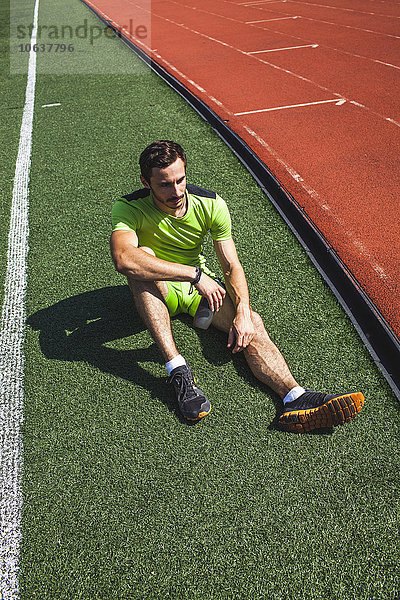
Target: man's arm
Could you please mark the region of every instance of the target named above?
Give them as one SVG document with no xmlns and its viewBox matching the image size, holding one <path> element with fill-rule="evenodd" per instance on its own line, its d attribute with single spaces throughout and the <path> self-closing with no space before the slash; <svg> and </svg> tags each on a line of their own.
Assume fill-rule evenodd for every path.
<svg viewBox="0 0 400 600">
<path fill-rule="evenodd" d="M 166 261 L 151 255 L 138 247 L 138 239 L 136 233 L 132 231 L 114 231 L 111 236 L 110 243 L 112 257 L 116 270 L 129 278 L 145 281 L 170 281 L 191 282 L 196 276 L 196 267 Z M 225 292 L 213 279 L 202 273 L 200 280 L 195 286 L 199 293 L 206 297 L 212 309 L 217 311 L 221 307 Z"/>
<path fill-rule="evenodd" d="M 236 313 L 228 337 L 228 347 L 232 347 L 236 339 L 233 349 L 235 353 L 244 349 L 251 341 L 256 333 L 254 327 L 251 317 L 251 313 L 248 288 L 244 271 L 237 255 L 236 248 L 232 238 L 221 241 L 214 241 L 214 248 L 219 261 L 223 270 L 227 290 L 235 308 Z"/>
<path fill-rule="evenodd" d="M 112 257 L 116 270 L 124 275 L 133 279 L 148 281 L 192 281 L 196 273 L 195 267 L 166 261 L 153 256 L 142 250 L 138 246 L 138 239 L 135 231 L 114 231 L 111 236 L 110 244 Z"/>
</svg>

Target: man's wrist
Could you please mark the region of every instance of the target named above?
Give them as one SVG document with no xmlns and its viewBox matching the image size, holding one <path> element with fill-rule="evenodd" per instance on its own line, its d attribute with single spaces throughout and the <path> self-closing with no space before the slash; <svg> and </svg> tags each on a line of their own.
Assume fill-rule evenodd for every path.
<svg viewBox="0 0 400 600">
<path fill-rule="evenodd" d="M 196 266 L 195 269 L 195 276 L 191 282 L 191 285 L 194 286 L 199 282 L 202 274 L 202 269 L 198 266 Z"/>
<path fill-rule="evenodd" d="M 236 306 L 236 314 L 243 314 L 247 316 L 251 315 L 250 314 L 250 304 L 247 302 L 243 301 L 239 301 Z"/>
<path fill-rule="evenodd" d="M 192 294 L 194 287 L 199 282 L 203 272 L 201 268 L 198 266 L 196 266 L 195 269 L 195 276 L 190 283 L 191 283 L 189 291 L 189 294 Z"/>
</svg>

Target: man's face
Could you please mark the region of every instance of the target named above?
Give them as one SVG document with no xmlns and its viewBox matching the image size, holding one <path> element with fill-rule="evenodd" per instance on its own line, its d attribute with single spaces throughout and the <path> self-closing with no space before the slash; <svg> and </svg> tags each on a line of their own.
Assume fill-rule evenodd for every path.
<svg viewBox="0 0 400 600">
<path fill-rule="evenodd" d="M 141 180 L 143 184 L 152 191 L 153 196 L 153 200 L 158 207 L 163 211 L 169 214 L 175 214 L 180 212 L 185 207 L 186 199 L 185 195 L 186 185 L 186 175 L 184 162 L 179 157 L 174 163 L 162 169 L 153 167 L 149 183 L 141 175 Z"/>
</svg>

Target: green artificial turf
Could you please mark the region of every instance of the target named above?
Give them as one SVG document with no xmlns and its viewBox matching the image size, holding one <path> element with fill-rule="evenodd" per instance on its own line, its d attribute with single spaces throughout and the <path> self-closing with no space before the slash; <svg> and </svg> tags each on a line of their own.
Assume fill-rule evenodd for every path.
<svg viewBox="0 0 400 600">
<path fill-rule="evenodd" d="M 21 599 L 248 600 L 393 600 L 399 591 L 399 405 L 338 304 L 306 256 L 253 180 L 212 130 L 176 94 L 144 66 L 118 39 L 107 40 L 107 60 L 118 65 L 133 61 L 132 74 L 39 74 L 37 81 L 30 196 L 30 237 L 24 421 L 23 530 L 20 567 Z M 213 413 L 196 425 L 187 425 L 176 409 L 159 353 L 135 311 L 123 277 L 115 272 L 109 255 L 110 211 L 114 199 L 139 187 L 137 160 L 142 149 L 154 139 L 176 139 L 187 150 L 189 181 L 215 190 L 226 199 L 232 214 L 235 242 L 249 281 L 251 299 L 302 386 L 333 391 L 360 387 L 367 397 L 364 409 L 354 422 L 338 429 L 305 435 L 283 434 L 274 424 L 281 407 L 277 398 L 251 375 L 242 356 L 233 358 L 226 346 L 226 336 L 217 331 L 195 332 L 186 316 L 172 322 L 178 346 L 213 405 Z M 69 8 L 74 18 L 96 23 L 95 17 L 76 0 L 54 0 L 51 5 Z M 20 75 L 11 78 L 16 102 L 20 102 Z M 209 243 L 206 249 L 210 264 L 217 268 Z M 41 0 L 41 10 L 47 11 L 50 0 Z M 59 107 L 41 108 L 43 104 L 61 102 Z M 17 117 L 9 125 L 17 128 Z"/>
</svg>

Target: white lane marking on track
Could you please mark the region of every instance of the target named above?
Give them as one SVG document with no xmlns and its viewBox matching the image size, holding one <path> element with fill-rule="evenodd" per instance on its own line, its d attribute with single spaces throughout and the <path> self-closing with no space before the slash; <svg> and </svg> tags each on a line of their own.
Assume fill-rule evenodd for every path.
<svg viewBox="0 0 400 600">
<path fill-rule="evenodd" d="M 319 84 L 312 80 L 308 78 L 298 74 L 288 69 L 279 66 L 262 59 L 256 56 L 252 55 L 251 58 L 253 58 L 264 64 L 265 64 L 275 69 L 286 73 L 300 80 L 310 83 L 315 86 L 327 92 L 332 93 L 340 98 L 343 98 L 343 95 L 335 92 L 324 86 Z M 249 54 L 241 50 L 222 41 L 191 29 L 185 26 L 185 28 L 201 36 L 216 42 L 222 45 L 230 48 L 242 54 Z M 364 105 L 359 104 L 359 106 L 370 112 L 376 116 L 385 120 L 389 119 L 383 115 Z M 391 120 L 393 124 L 397 125 L 397 121 Z"/>
<path fill-rule="evenodd" d="M 354 105 L 362 108 L 366 108 L 365 105 L 362 104 L 358 102 L 354 101 L 350 101 L 350 103 Z"/>
<path fill-rule="evenodd" d="M 159 15 L 153 11 L 143 9 L 147 12 L 151 12 L 152 16 L 173 24 L 181 26 L 184 29 L 199 36 L 219 44 L 241 54 L 265 64 L 274 69 L 288 74 L 300 80 L 311 84 L 326 92 L 328 92 L 338 97 L 338 100 L 342 100 L 351 101 L 342 94 L 334 92 L 325 86 L 321 85 L 310 79 L 302 76 L 294 72 L 262 59 L 254 55 L 250 55 L 244 51 L 218 39 L 193 29 L 185 25 L 179 25 L 173 20 L 163 16 Z M 389 119 L 385 116 L 364 105 L 360 105 L 367 111 L 376 116 L 386 121 Z M 134 42 L 146 48 L 151 51 L 149 47 L 144 44 L 139 42 L 135 38 L 131 38 Z M 143 8 L 133 2 L 129 2 L 138 8 Z M 389 121 L 393 124 L 397 125 L 396 121 Z"/>
<path fill-rule="evenodd" d="M 316 4 L 302 1 L 301 4 L 308 5 L 314 7 L 328 8 L 330 9 L 343 11 L 348 12 L 352 12 L 360 14 L 370 15 L 374 16 L 385 17 L 392 19 L 400 19 L 400 16 L 388 15 L 381 13 L 363 11 L 355 9 L 326 5 Z M 286 0 L 287 2 L 298 3 L 298 0 Z"/>
<path fill-rule="evenodd" d="M 257 54 L 275 52 L 287 50 L 299 49 L 306 48 L 315 48 L 319 47 L 318 44 L 310 44 L 306 45 L 302 45 L 289 47 L 284 47 L 265 50 L 253 51 L 252 51 L 245 53 L 251 55 L 253 54 Z"/>
<path fill-rule="evenodd" d="M 208 98 L 209 98 L 216 104 L 225 110 L 227 110 L 226 109 L 221 101 L 220 101 L 213 96 L 209 94 L 207 94 Z"/>
<path fill-rule="evenodd" d="M 47 104 L 41 105 L 42 108 L 46 108 L 51 107 L 59 106 L 62 104 L 60 103 L 53 103 L 51 104 Z"/>
<path fill-rule="evenodd" d="M 256 24 L 260 22 L 275 21 L 294 18 L 295 19 L 301 18 L 301 19 L 318 23 L 322 23 L 332 25 L 338 27 L 343 27 L 349 29 L 365 32 L 392 38 L 400 39 L 400 36 L 363 28 L 344 24 L 336 22 L 332 22 L 320 19 L 309 17 L 303 15 L 299 16 L 287 16 L 279 18 L 261 20 L 246 22 L 246 24 Z M 262 7 L 259 7 L 262 13 L 266 11 L 262 11 Z M 259 8 L 255 6 L 254 8 Z"/>
<path fill-rule="evenodd" d="M 266 22 L 279 21 L 284 20 L 297 19 L 301 17 L 297 16 L 285 16 L 287 17 L 282 17 L 270 19 L 264 19 L 260 20 L 250 21 L 245 22 L 245 24 L 253 24 Z"/>
<path fill-rule="evenodd" d="M 370 61 L 400 70 L 400 66 L 393 65 L 393 64 L 369 57 L 363 55 L 359 55 L 353 52 L 349 52 L 335 47 L 319 43 L 321 44 L 317 44 L 322 48 L 334 51 L 338 53 L 357 58 Z M 227 20 L 232 21 L 239 23 L 244 24 L 244 22 L 233 18 L 196 7 L 191 6 L 186 4 L 182 4 L 174 0 L 169 0 L 169 2 L 176 4 L 181 7 L 187 8 L 201 12 Z M 292 34 L 285 33 L 285 35 L 294 39 L 305 41 L 304 38 L 299 37 Z M 273 30 L 269 28 L 266 29 L 278 35 L 283 35 L 282 32 Z M 258 28 L 265 29 L 254 24 L 251 26 Z M 282 2 L 288 1 L 290 0 L 279 0 Z M 222 1 L 226 2 L 229 0 L 224 0 Z"/>
<path fill-rule="evenodd" d="M 351 52 L 331 46 L 324 44 L 319 43 L 319 46 L 345 55 L 370 61 L 390 67 L 396 69 L 400 69 L 400 67 L 384 61 L 355 53 L 356 52 Z M 268 27 L 263 27 L 257 24 L 253 24 L 250 26 L 260 29 L 266 30 L 279 35 L 283 35 L 282 31 L 277 31 L 272 29 Z M 302 41 L 307 41 L 303 38 L 286 32 L 285 35 L 294 39 Z"/>
<path fill-rule="evenodd" d="M 343 27 L 349 29 L 370 33 L 391 38 L 400 39 L 400 36 L 395 35 L 377 31 L 344 24 L 339 23 L 335 22 L 331 22 L 320 19 L 316 19 L 308 17 L 302 16 L 301 18 L 305 20 L 332 25 L 336 27 Z"/>
<path fill-rule="evenodd" d="M 275 107 L 268 108 L 242 112 L 234 113 L 235 116 L 247 115 L 256 113 L 269 112 L 280 110 L 295 108 L 321 104 L 334 103 L 338 106 L 343 105 L 346 101 L 346 99 L 332 99 L 330 100 L 318 101 L 298 104 Z"/>
<path fill-rule="evenodd" d="M 1 318 L 0 341 L 0 464 L 1 471 L 0 484 L 0 516 L 1 526 L 0 549 L 0 597 L 4 600 L 16 600 L 19 596 L 18 582 L 19 554 L 21 535 L 22 493 L 21 486 L 22 464 L 22 450 L 21 427 L 23 420 L 23 391 L 24 357 L 23 353 L 25 318 L 25 294 L 29 227 L 28 218 L 29 176 L 30 171 L 36 75 L 36 53 L 32 50 L 36 43 L 39 0 L 35 4 L 24 109 L 21 126 L 13 189 L 8 247 L 7 270 L 5 284 L 5 293 Z"/>
<path fill-rule="evenodd" d="M 400 36 L 363 28 L 350 25 L 343 24 L 335 22 L 331 22 L 320 19 L 316 19 L 311 17 L 301 16 L 300 18 L 312 21 L 338 26 L 374 34 L 378 35 L 382 35 L 400 40 Z M 359 13 L 368 15 L 384 17 L 389 17 L 388 15 L 380 14 L 372 12 L 361 11 L 357 11 L 353 9 L 347 9 L 339 7 L 335 7 L 323 5 L 313 4 L 305 2 L 302 2 L 302 4 L 306 4 L 311 6 L 315 6 L 340 10 L 345 10 Z M 251 3 L 241 4 L 244 6 L 259 8 L 262 10 L 263 6 L 257 6 L 264 3 L 260 2 L 255 2 Z M 295 0 L 280 0 L 284 2 L 289 2 L 297 4 L 299 3 Z M 399 16 L 393 16 L 389 18 L 394 18 L 399 19 Z M 255 21 L 252 23 L 263 22 L 261 21 Z M 280 19 L 270 19 L 273 20 L 282 20 Z"/>
<path fill-rule="evenodd" d="M 205 91 L 206 90 L 197 84 L 197 83 L 190 79 L 187 79 L 188 82 L 192 84 L 195 88 L 204 93 Z"/>
<path fill-rule="evenodd" d="M 395 69 L 400 70 L 400 66 L 394 65 L 393 64 L 378 60 L 379 59 L 372 59 L 373 61 L 383 65 L 388 66 Z"/>
<path fill-rule="evenodd" d="M 386 120 L 393 124 L 398 125 L 396 126 L 400 127 L 400 122 L 395 121 L 395 120 L 390 118 L 386 118 Z"/>
<path fill-rule="evenodd" d="M 313 199 L 318 200 L 320 199 L 319 193 L 306 183 L 299 173 L 283 160 L 273 148 L 262 138 L 253 130 L 245 124 L 243 124 L 243 128 L 253 137 L 255 138 L 257 142 L 271 154 L 275 159 L 289 174 Z"/>
<path fill-rule="evenodd" d="M 249 6 L 249 7 L 254 5 L 259 4 L 276 3 L 278 1 L 276 0 L 256 0 L 252 2 L 245 2 L 239 3 L 236 5 L 241 6 Z M 279 0 L 284 2 L 287 0 Z"/>
<path fill-rule="evenodd" d="M 366 246 L 364 242 L 357 238 L 358 233 L 348 228 L 348 223 L 339 217 L 327 204 L 323 204 L 322 207 L 341 228 L 346 236 L 357 249 L 360 255 L 364 256 L 378 276 L 385 281 L 385 285 L 394 291 L 391 278 L 385 271 L 383 267 L 377 262 Z"/>
</svg>

